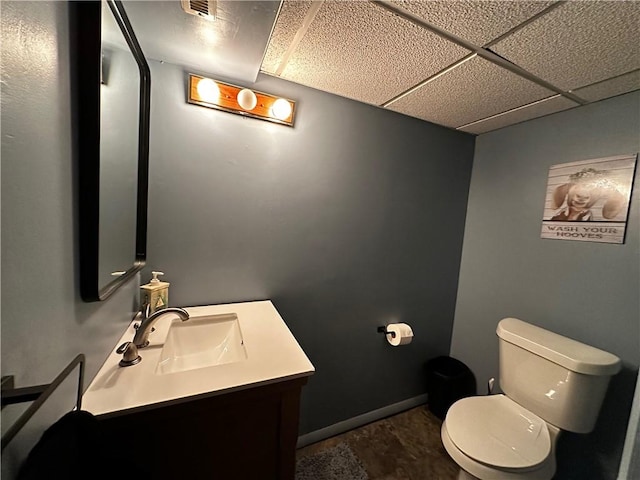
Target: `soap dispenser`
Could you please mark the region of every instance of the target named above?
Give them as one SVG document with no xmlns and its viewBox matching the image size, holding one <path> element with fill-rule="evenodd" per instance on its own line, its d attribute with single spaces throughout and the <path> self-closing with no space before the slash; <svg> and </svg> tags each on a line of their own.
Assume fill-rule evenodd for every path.
<svg viewBox="0 0 640 480">
<path fill-rule="evenodd" d="M 151 271 L 153 277 L 148 284 L 141 286 L 141 300 L 144 310 L 148 305 L 148 315 L 150 315 L 161 309 L 168 307 L 168 292 L 170 283 L 161 281 L 158 278 L 159 275 L 164 275 L 164 273 L 159 271 Z"/>
</svg>

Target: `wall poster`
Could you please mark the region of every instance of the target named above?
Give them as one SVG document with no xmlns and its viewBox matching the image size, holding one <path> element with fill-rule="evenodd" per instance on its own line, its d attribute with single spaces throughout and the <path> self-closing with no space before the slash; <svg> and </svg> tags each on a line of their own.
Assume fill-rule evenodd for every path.
<svg viewBox="0 0 640 480">
<path fill-rule="evenodd" d="M 554 165 L 550 167 L 546 194 L 541 236 L 546 239 L 569 240 L 624 244 L 625 232 L 637 157 L 637 153 Z"/>
</svg>

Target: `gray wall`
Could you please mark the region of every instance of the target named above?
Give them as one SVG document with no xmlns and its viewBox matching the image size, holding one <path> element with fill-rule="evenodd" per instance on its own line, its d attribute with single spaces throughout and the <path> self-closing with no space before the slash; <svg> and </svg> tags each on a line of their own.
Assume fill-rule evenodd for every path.
<svg viewBox="0 0 640 480">
<path fill-rule="evenodd" d="M 560 441 L 559 479 L 615 478 L 621 453 L 640 356 L 639 305 L 639 247 L 640 183 L 636 177 L 625 245 L 618 245 L 540 239 L 540 231 L 549 165 L 585 159 L 637 152 L 640 148 L 640 91 L 481 135 L 477 139 L 466 223 L 451 353 L 469 365 L 476 374 L 483 393 L 486 380 L 492 376 L 498 378 L 496 323 L 503 317 L 514 316 L 616 354 L 624 361 L 624 371 L 614 379 L 594 433 L 588 436 L 568 434 Z"/>
<path fill-rule="evenodd" d="M 186 105 L 184 74 L 176 67 L 154 63 L 149 267 L 166 270 L 174 305 L 191 305 L 271 298 L 319 370 L 304 391 L 303 433 L 424 392 L 423 361 L 449 350 L 473 143 L 469 136 L 267 77 L 260 77 L 255 88 L 299 99 L 299 119 L 294 129 Z M 565 437 L 564 478 L 591 478 L 594 471 L 609 479 L 616 470 L 638 363 L 638 181 L 625 246 L 539 240 L 540 221 L 547 170 L 552 163 L 638 151 L 638 92 L 484 135 L 479 137 L 471 189 L 452 353 L 472 366 L 481 381 L 497 374 L 495 324 L 503 316 L 514 315 L 613 352 L 625 361 L 625 371 L 615 379 L 595 434 Z M 2 2 L 2 338 L 2 375 L 13 374 L 19 387 L 48 382 L 80 351 L 88 356 L 85 381 L 89 382 L 129 322 L 138 289 L 134 282 L 107 302 L 85 305 L 78 297 L 74 167 L 69 85 L 68 18 L 65 3 Z M 3 475 L 11 479 L 11 471 L 43 429 L 72 406 L 74 399 L 72 394 L 56 397 L 2 456 Z M 413 344 L 396 350 L 386 345 L 375 331 L 377 325 L 396 320 L 411 323 L 417 336 Z M 16 411 L 4 409 L 2 415 L 5 430 Z"/>
<path fill-rule="evenodd" d="M 49 383 L 79 352 L 86 355 L 86 385 L 91 380 L 130 321 L 138 286 L 133 282 L 107 302 L 87 305 L 80 300 L 77 279 L 76 211 L 74 201 L 74 167 L 71 123 L 68 24 L 67 4 L 60 2 L 2 2 L 1 6 L 2 46 L 2 143 L 1 224 L 2 284 L 1 289 L 2 375 L 15 375 L 16 386 L 21 387 Z M 45 428 L 71 409 L 75 402 L 76 371 L 2 454 L 2 478 L 11 478 L 17 464 L 26 454 Z M 22 407 L 2 410 L 2 429 L 6 430 Z"/>
<path fill-rule="evenodd" d="M 423 365 L 430 357 L 448 353 L 449 348 L 474 139 L 468 135 L 266 76 L 260 76 L 253 88 L 299 101 L 294 129 L 185 103 L 186 77 L 180 67 L 152 62 L 152 95 L 149 269 L 163 270 L 170 285 L 170 304 L 182 306 L 268 299 L 273 302 L 317 369 L 303 393 L 302 434 L 426 392 Z M 415 342 L 402 348 L 389 347 L 375 327 L 394 321 L 408 322 L 415 330 Z"/>
</svg>

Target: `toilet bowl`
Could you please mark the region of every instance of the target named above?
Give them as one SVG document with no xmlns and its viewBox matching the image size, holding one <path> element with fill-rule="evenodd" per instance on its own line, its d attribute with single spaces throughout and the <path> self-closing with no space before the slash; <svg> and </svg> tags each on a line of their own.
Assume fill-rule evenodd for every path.
<svg viewBox="0 0 640 480">
<path fill-rule="evenodd" d="M 621 367 L 620 359 L 612 354 L 513 318 L 505 318 L 498 323 L 500 370 L 500 386 L 504 394 L 465 398 L 454 403 L 448 411 L 441 430 L 442 442 L 449 455 L 461 468 L 458 480 L 551 480 L 556 470 L 555 445 L 561 431 L 588 433 L 593 430 L 611 376 L 617 374 Z"/>
<path fill-rule="evenodd" d="M 559 430 L 503 395 L 493 395 L 484 397 L 472 397 L 463 399 L 455 403 L 449 410 L 441 430 L 442 441 L 448 453 L 461 468 L 459 479 L 508 480 L 551 480 L 555 471 L 554 449 Z"/>
</svg>

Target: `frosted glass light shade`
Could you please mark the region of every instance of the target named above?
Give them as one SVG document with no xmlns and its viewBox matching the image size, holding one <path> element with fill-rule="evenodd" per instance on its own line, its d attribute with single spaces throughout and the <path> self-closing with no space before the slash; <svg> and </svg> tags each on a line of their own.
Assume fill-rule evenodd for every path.
<svg viewBox="0 0 640 480">
<path fill-rule="evenodd" d="M 197 91 L 203 101 L 212 103 L 216 103 L 218 101 L 220 94 L 220 90 L 216 82 L 210 79 L 203 79 L 198 82 L 197 87 Z"/>
<path fill-rule="evenodd" d="M 245 110 L 249 111 L 254 109 L 257 104 L 257 98 L 255 94 L 252 90 L 244 88 L 240 91 L 237 96 L 237 100 L 239 105 Z"/>
<path fill-rule="evenodd" d="M 292 109 L 290 102 L 282 98 L 278 98 L 273 104 L 271 108 L 271 115 L 276 118 L 280 120 L 286 120 L 290 116 Z"/>
</svg>

